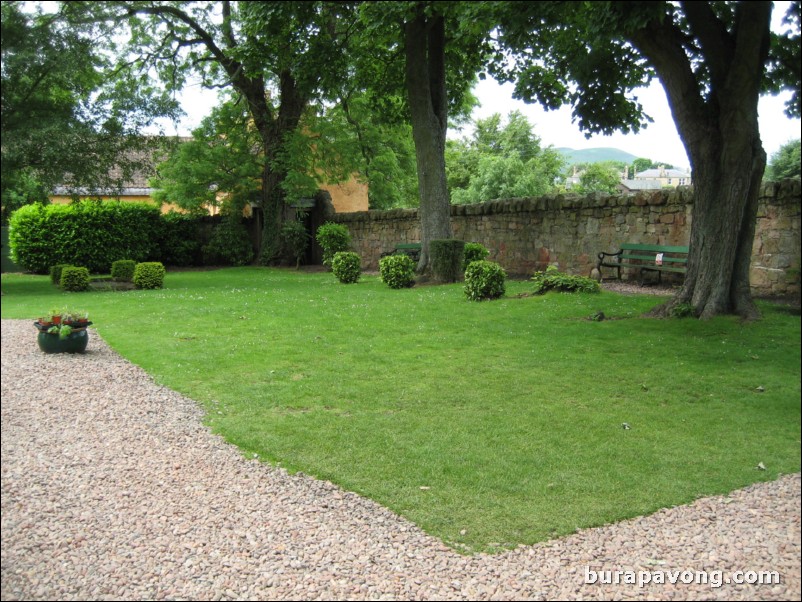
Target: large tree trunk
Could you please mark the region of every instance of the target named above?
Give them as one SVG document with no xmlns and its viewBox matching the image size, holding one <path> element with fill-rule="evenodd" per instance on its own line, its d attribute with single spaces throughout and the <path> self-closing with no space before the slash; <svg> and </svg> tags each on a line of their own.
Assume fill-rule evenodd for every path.
<svg viewBox="0 0 802 602">
<path fill-rule="evenodd" d="M 301 117 L 307 105 L 307 99 L 300 94 L 294 77 L 287 71 L 280 75 L 280 104 L 277 116 L 272 120 L 268 111 L 259 121 L 265 157 L 262 175 L 262 183 L 261 200 L 264 217 L 260 244 L 259 261 L 264 265 L 271 263 L 281 250 L 280 237 L 284 219 L 286 196 L 282 185 L 287 176 L 287 169 L 281 159 L 281 152 L 286 142 L 286 138 L 299 127 Z"/>
<path fill-rule="evenodd" d="M 429 245 L 430 240 L 451 238 L 450 204 L 446 180 L 444 155 L 447 127 L 447 100 L 445 78 L 445 28 L 443 16 L 426 18 L 421 12 L 415 19 L 405 25 L 406 83 L 416 154 L 419 188 L 422 249 L 417 271 L 422 274 L 428 272 L 430 260 Z"/>
<path fill-rule="evenodd" d="M 652 312 L 657 315 L 669 314 L 677 304 L 690 304 L 698 317 L 709 318 L 719 314 L 733 313 L 751 320 L 759 315 L 751 297 L 749 275 L 757 211 L 758 192 L 766 163 L 758 128 L 758 101 L 769 45 L 770 2 L 739 2 L 736 7 L 734 32 L 727 33 L 710 5 L 703 2 L 683 2 L 682 6 L 691 29 L 699 40 L 709 76 L 708 83 L 698 80 L 683 48 L 685 37 L 668 19 L 653 20 L 631 34 L 630 40 L 653 65 L 663 85 L 678 131 L 688 153 L 693 171 L 694 197 L 687 275 L 681 291 L 671 301 Z"/>
<path fill-rule="evenodd" d="M 751 297 L 749 275 L 757 210 L 758 192 L 766 160 L 755 125 L 750 131 L 734 129 L 727 132 L 719 144 L 705 146 L 706 159 L 699 159 L 705 166 L 694 173 L 694 194 L 688 270 L 682 290 L 658 313 L 670 313 L 672 308 L 679 304 L 690 304 L 698 317 L 706 318 L 721 314 L 733 313 L 749 319 L 759 316 Z"/>
</svg>

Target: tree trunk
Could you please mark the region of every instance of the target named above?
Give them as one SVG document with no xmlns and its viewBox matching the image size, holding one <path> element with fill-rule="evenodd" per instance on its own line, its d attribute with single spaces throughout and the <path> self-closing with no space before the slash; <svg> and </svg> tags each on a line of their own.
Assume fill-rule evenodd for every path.
<svg viewBox="0 0 802 602">
<path fill-rule="evenodd" d="M 699 318 L 731 313 L 750 319 L 760 317 L 751 297 L 749 273 L 756 222 L 758 193 L 766 162 L 759 133 L 758 102 L 769 46 L 770 2 L 741 2 L 736 4 L 734 31 L 728 34 L 708 2 L 683 2 L 682 6 L 691 29 L 701 42 L 701 51 L 710 81 L 698 80 L 683 48 L 684 36 L 668 19 L 654 20 L 631 34 L 630 40 L 653 65 L 663 85 L 679 133 L 690 159 L 693 172 L 694 197 L 687 273 L 681 291 L 669 302 L 653 311 L 653 315 L 670 315 L 673 308 L 681 304 L 690 304 Z"/>
<path fill-rule="evenodd" d="M 698 317 L 707 318 L 720 314 L 735 314 L 747 319 L 757 318 L 759 314 L 751 298 L 749 275 L 755 229 L 759 188 L 766 162 L 766 156 L 755 127 L 752 132 L 734 130 L 724 137 L 716 152 L 706 144 L 707 165 L 694 174 L 694 195 L 688 268 L 683 287 L 677 295 L 663 307 L 657 310 L 656 314 L 670 314 L 673 307 L 680 304 L 690 304 Z"/>
<path fill-rule="evenodd" d="M 263 143 L 265 158 L 262 174 L 262 206 L 264 217 L 260 249 L 259 261 L 264 265 L 271 263 L 281 250 L 280 235 L 284 219 L 284 211 L 286 196 L 282 185 L 287 176 L 287 169 L 281 159 L 281 152 L 288 136 L 298 128 L 308 101 L 299 91 L 294 77 L 287 71 L 280 75 L 280 103 L 277 116 L 271 120 L 269 112 L 256 122 L 262 124 L 260 130 Z"/>
<path fill-rule="evenodd" d="M 446 180 L 444 155 L 447 127 L 447 100 L 445 78 L 445 28 L 443 16 L 426 18 L 421 11 L 415 19 L 405 25 L 406 83 L 416 154 L 419 188 L 422 250 L 417 270 L 421 274 L 428 272 L 430 263 L 429 242 L 435 239 L 447 239 L 452 237 L 450 214 L 450 204 Z"/>
</svg>

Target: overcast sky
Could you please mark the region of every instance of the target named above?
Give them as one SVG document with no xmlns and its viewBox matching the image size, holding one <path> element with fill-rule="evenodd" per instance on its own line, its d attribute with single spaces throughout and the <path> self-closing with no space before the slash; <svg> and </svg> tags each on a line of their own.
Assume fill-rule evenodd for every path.
<svg viewBox="0 0 802 602">
<path fill-rule="evenodd" d="M 538 105 L 530 105 L 512 99 L 512 84 L 500 85 L 492 80 L 484 80 L 474 91 L 483 105 L 474 112 L 473 119 L 484 118 L 494 113 L 506 116 L 511 110 L 518 110 L 528 118 L 544 146 L 565 147 L 577 149 L 604 147 L 617 148 L 638 156 L 668 163 L 678 167 L 689 167 L 690 163 L 673 121 L 663 88 L 657 80 L 651 87 L 639 90 L 637 94 L 646 112 L 655 120 L 637 134 L 617 134 L 606 136 L 597 135 L 587 139 L 578 126 L 572 123 L 571 108 L 566 106 L 557 111 L 546 112 Z M 791 97 L 789 93 L 781 96 L 761 98 L 759 106 L 760 130 L 764 148 L 769 157 L 788 141 L 800 137 L 800 119 L 787 119 L 784 113 L 784 101 Z"/>
<path fill-rule="evenodd" d="M 618 148 L 637 156 L 668 163 L 678 167 L 688 168 L 690 164 L 670 113 L 663 89 L 658 80 L 650 87 L 639 91 L 638 96 L 646 112 L 655 120 L 638 134 L 602 136 L 598 135 L 588 139 L 572 121 L 570 106 L 556 111 L 547 112 L 538 105 L 512 99 L 512 84 L 501 85 L 489 79 L 479 83 L 474 91 L 482 105 L 473 114 L 474 119 L 486 118 L 496 112 L 505 117 L 513 110 L 518 110 L 528 118 L 536 135 L 540 137 L 543 146 L 565 147 L 579 149 L 602 147 Z M 769 157 L 788 141 L 800 137 L 802 129 L 799 119 L 788 119 L 784 113 L 784 102 L 791 94 L 785 94 L 777 97 L 768 96 L 761 98 L 759 106 L 760 130 L 764 148 Z M 183 95 L 183 106 L 188 115 L 181 123 L 178 132 L 182 135 L 188 135 L 209 112 L 216 102 L 216 92 L 188 86 Z M 451 131 L 452 136 L 468 135 L 467 130 L 461 133 Z"/>
</svg>

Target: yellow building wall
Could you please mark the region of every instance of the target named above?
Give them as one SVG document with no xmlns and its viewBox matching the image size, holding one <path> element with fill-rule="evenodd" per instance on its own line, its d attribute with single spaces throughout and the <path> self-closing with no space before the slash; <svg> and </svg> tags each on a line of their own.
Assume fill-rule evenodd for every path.
<svg viewBox="0 0 802 602">
<path fill-rule="evenodd" d="M 146 202 L 154 205 L 154 203 L 151 197 L 147 195 L 139 195 L 137 196 L 113 197 L 109 196 L 91 197 L 86 197 L 86 199 L 106 201 L 115 201 L 119 200 L 125 202 Z M 72 197 L 55 195 L 50 197 L 51 202 L 54 204 L 68 204 L 73 201 Z"/>
<path fill-rule="evenodd" d="M 355 178 L 341 184 L 329 185 L 320 186 L 330 194 L 334 208 L 337 213 L 345 213 L 365 211 L 369 210 L 368 189 L 368 184 L 359 182 Z"/>
<path fill-rule="evenodd" d="M 112 197 L 111 196 L 89 197 L 93 200 L 131 202 L 146 203 L 154 205 L 156 204 L 150 196 L 146 195 L 138 195 L 136 196 Z M 72 197 L 55 195 L 50 197 L 50 201 L 54 204 L 68 204 L 73 201 Z M 162 213 L 167 213 L 171 211 L 182 212 L 182 209 L 173 204 L 165 204 L 160 207 Z"/>
</svg>

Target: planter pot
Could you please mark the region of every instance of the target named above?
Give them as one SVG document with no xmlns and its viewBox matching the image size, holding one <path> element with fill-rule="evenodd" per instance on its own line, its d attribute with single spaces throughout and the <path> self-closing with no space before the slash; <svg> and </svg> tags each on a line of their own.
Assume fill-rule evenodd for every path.
<svg viewBox="0 0 802 602">
<path fill-rule="evenodd" d="M 51 334 L 42 329 L 41 325 L 34 323 L 39 331 L 37 340 L 40 350 L 46 353 L 83 353 L 86 349 L 89 341 L 88 332 L 85 328 L 75 328 L 66 338 L 61 338 L 59 334 Z"/>
</svg>

